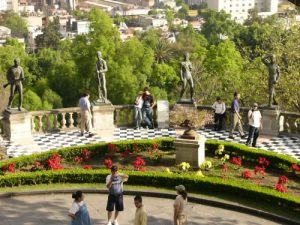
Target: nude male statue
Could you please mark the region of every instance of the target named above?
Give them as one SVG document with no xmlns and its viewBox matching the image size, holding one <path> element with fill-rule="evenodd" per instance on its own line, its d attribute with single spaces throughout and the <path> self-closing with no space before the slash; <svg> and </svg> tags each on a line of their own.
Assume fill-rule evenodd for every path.
<svg viewBox="0 0 300 225">
<path fill-rule="evenodd" d="M 181 67 L 180 76 L 182 83 L 182 87 L 180 95 L 180 99 L 182 99 L 183 96 L 186 89 L 187 83 L 189 84 L 190 90 L 190 100 L 193 101 L 194 90 L 194 86 L 192 74 L 191 73 L 192 69 L 192 65 L 190 61 L 189 60 L 189 53 L 185 53 L 184 61 L 182 62 L 181 63 Z"/>
<path fill-rule="evenodd" d="M 102 54 L 99 50 L 97 53 L 97 58 L 98 58 L 96 62 L 96 70 L 98 82 L 98 89 L 99 99 L 100 99 L 104 102 L 108 101 L 107 100 L 107 93 L 106 84 L 105 71 L 106 73 L 108 69 L 107 66 L 106 61 L 102 58 Z"/>
</svg>

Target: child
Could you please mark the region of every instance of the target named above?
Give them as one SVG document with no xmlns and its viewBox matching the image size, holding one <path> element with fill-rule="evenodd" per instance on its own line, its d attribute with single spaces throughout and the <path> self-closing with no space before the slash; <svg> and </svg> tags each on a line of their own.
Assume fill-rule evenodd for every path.
<svg viewBox="0 0 300 225">
<path fill-rule="evenodd" d="M 87 208 L 87 207 L 83 200 L 84 200 L 84 196 L 82 192 L 83 191 L 77 191 L 72 194 L 72 198 L 75 199 L 69 211 L 69 213 L 68 215 L 72 218 L 71 225 L 90 225 L 92 224 L 90 218 Z"/>
</svg>

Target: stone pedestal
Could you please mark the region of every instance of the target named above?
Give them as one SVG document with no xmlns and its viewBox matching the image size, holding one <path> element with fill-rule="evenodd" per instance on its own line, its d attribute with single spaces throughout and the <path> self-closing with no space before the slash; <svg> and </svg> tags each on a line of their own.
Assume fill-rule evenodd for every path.
<svg viewBox="0 0 300 225">
<path fill-rule="evenodd" d="M 31 129 L 32 131 L 31 120 L 31 115 L 26 110 L 20 111 L 19 112 L 17 108 L 14 108 L 10 110 L 4 110 L 2 114 L 4 118 L 3 121 L 3 129 L 4 137 L 11 141 L 18 142 L 18 143 L 23 142 L 24 142 L 24 140 L 32 141 L 32 136 Z"/>
<path fill-rule="evenodd" d="M 110 103 L 93 103 L 93 105 L 92 112 L 93 116 L 92 120 L 93 130 L 97 131 L 101 130 L 105 130 L 114 129 L 114 110 L 115 110 L 114 106 Z"/>
<path fill-rule="evenodd" d="M 205 137 L 203 136 L 199 136 L 198 140 L 185 139 L 179 138 L 174 142 L 176 153 L 176 164 L 181 164 L 179 163 L 185 162 L 189 163 L 193 168 L 199 168 L 201 164 L 205 161 Z"/>
<path fill-rule="evenodd" d="M 159 100 L 161 101 L 157 101 L 157 120 L 158 128 L 161 129 L 165 129 L 169 128 L 169 102 L 165 100 Z"/>
<path fill-rule="evenodd" d="M 263 109 L 261 110 L 262 116 L 262 129 L 260 133 L 264 135 L 268 135 L 277 136 L 279 133 L 279 122 L 280 110 L 276 109 Z"/>
</svg>

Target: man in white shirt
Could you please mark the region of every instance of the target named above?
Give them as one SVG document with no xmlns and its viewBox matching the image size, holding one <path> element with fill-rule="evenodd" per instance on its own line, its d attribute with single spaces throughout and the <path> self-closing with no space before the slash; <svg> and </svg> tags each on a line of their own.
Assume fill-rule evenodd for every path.
<svg viewBox="0 0 300 225">
<path fill-rule="evenodd" d="M 225 114 L 226 108 L 225 104 L 221 99 L 220 97 L 217 97 L 216 101 L 212 106 L 213 110 L 214 108 L 215 113 L 214 117 L 215 125 L 214 129 L 217 131 L 220 131 L 222 128 L 223 119 Z"/>
<path fill-rule="evenodd" d="M 82 97 L 80 98 L 79 103 L 81 119 L 81 134 L 83 137 L 85 128 L 86 130 L 89 134 L 89 136 L 91 136 L 93 135 L 91 131 L 92 130 L 91 121 L 92 116 L 91 111 L 91 105 L 89 99 L 89 95 L 88 93 L 84 93 Z"/>
<path fill-rule="evenodd" d="M 248 138 L 246 142 L 246 145 L 251 146 L 251 140 L 252 142 L 252 147 L 256 147 L 256 142 L 259 135 L 259 129 L 262 128 L 261 119 L 262 117 L 260 112 L 258 109 L 258 104 L 256 103 L 254 103 L 252 107 L 249 111 L 248 113 L 249 127 L 249 131 Z"/>
</svg>

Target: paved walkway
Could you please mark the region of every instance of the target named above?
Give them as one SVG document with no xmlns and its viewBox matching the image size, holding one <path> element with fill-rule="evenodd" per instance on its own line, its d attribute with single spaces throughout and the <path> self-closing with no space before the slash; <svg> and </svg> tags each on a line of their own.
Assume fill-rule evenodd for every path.
<svg viewBox="0 0 300 225">
<path fill-rule="evenodd" d="M 71 223 L 67 216 L 68 210 L 72 203 L 71 194 L 44 194 L 46 195 L 17 196 L 10 198 L 0 198 L 0 224 L 7 225 L 66 225 Z M 250 215 L 203 205 L 189 203 L 188 208 L 189 211 L 188 216 L 189 220 L 188 225 L 256 225 L 269 225 L 284 224 L 266 220 L 261 218 Z M 173 225 L 172 220 L 173 199 L 164 199 L 144 197 L 143 201 L 148 214 L 148 225 Z M 90 215 L 94 225 L 102 225 L 106 224 L 106 213 L 105 209 L 107 196 L 100 194 L 86 194 L 85 202 L 87 203 Z M 135 211 L 135 207 L 133 203 L 133 196 L 125 196 L 125 212 L 121 213 L 118 220 L 120 225 L 132 225 Z"/>
<path fill-rule="evenodd" d="M 118 128 L 111 130 L 101 131 L 91 138 L 86 134 L 85 136 L 81 136 L 78 130 L 66 132 L 40 134 L 34 135 L 33 144 L 28 144 L 25 139 L 23 143 L 16 143 L 0 140 L 0 146 L 7 148 L 7 155 L 13 157 L 17 157 L 21 155 L 28 155 L 34 153 L 65 147 L 82 145 L 91 143 L 108 142 L 120 140 L 130 140 L 149 139 L 161 137 L 176 137 L 181 134 L 182 134 L 183 130 L 166 129 L 140 130 L 136 130 L 128 128 Z M 288 155 L 300 160 L 300 138 L 296 138 L 283 136 L 274 137 L 266 136 L 260 136 L 258 140 L 258 148 L 264 149 Z M 216 132 L 209 129 L 203 129 L 198 131 L 198 133 L 202 134 L 208 139 L 221 140 L 231 142 L 241 143 L 244 144 L 246 140 L 239 137 L 239 135 L 235 135 L 233 139 L 229 139 L 229 133 L 226 131 Z"/>
</svg>

